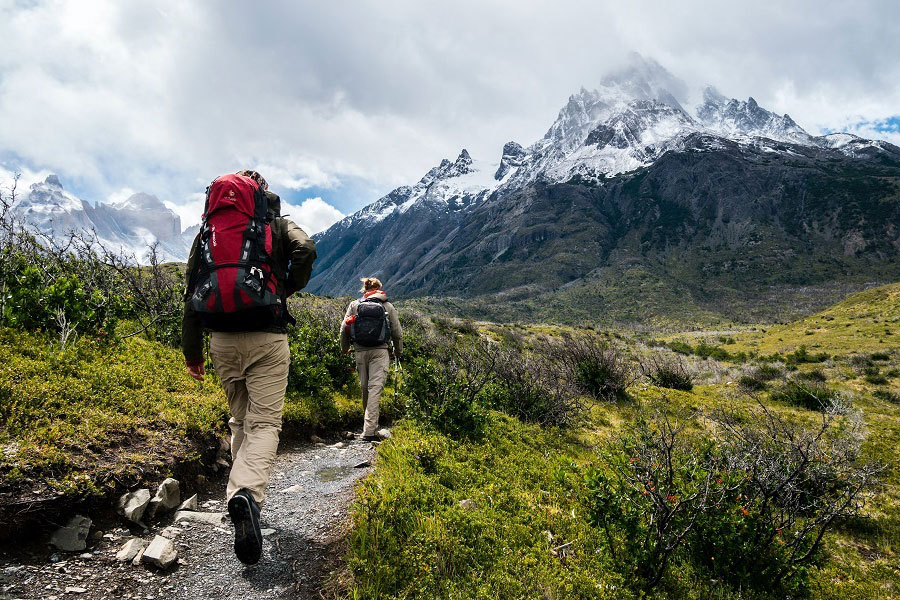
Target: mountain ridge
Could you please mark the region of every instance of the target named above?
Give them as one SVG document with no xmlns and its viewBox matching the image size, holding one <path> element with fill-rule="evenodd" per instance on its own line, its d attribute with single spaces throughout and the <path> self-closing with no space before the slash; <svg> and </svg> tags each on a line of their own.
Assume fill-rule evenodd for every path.
<svg viewBox="0 0 900 600">
<path fill-rule="evenodd" d="M 32 183 L 28 193 L 21 196 L 12 208 L 29 226 L 56 239 L 63 239 L 72 232 L 94 232 L 99 242 L 111 251 L 130 253 L 140 262 L 144 261 L 150 246 L 156 243 L 159 258 L 165 261 L 184 261 L 188 255 L 196 228 L 181 229 L 181 218 L 154 195 L 138 192 L 118 202 L 91 204 L 65 190 L 57 175 L 51 173 L 41 182 Z"/>
<path fill-rule="evenodd" d="M 676 284 L 689 301 L 716 295 L 740 300 L 740 289 L 755 297 L 768 285 L 781 289 L 791 299 L 802 285 L 844 286 L 900 280 L 896 259 L 900 253 L 897 227 L 900 180 L 900 147 L 847 134 L 809 135 L 789 116 L 767 111 L 751 97 L 744 101 L 726 98 L 711 87 L 704 88 L 701 102 L 689 112 L 681 105 L 689 95 L 681 84 L 672 92 L 660 82 L 677 81 L 657 65 L 642 60 L 635 68 L 604 80 L 598 90 L 573 93 L 543 137 L 527 148 L 513 141 L 504 145 L 499 163 L 481 163 L 465 153 L 453 163 L 445 160 L 413 186 L 397 189 L 316 236 L 319 258 L 308 290 L 333 296 L 355 292 L 359 277 L 377 275 L 397 294 L 406 297 L 446 295 L 448 289 L 467 297 L 515 293 L 516 289 L 553 296 L 584 285 L 597 272 L 637 268 L 650 274 L 658 286 Z M 465 172 L 447 168 L 463 159 Z M 738 303 L 717 313 L 735 315 Z"/>
</svg>

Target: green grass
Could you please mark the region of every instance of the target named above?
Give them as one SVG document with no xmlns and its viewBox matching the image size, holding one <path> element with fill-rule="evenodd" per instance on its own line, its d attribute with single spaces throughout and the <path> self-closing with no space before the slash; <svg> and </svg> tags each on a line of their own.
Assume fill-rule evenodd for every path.
<svg viewBox="0 0 900 600">
<path fill-rule="evenodd" d="M 740 364 L 690 357 L 694 364 L 720 373 L 687 391 L 668 390 L 639 382 L 629 389 L 630 401 L 593 404 L 582 423 L 567 430 L 543 429 L 492 411 L 482 439 L 457 441 L 404 420 L 391 439 L 380 447 L 375 473 L 359 487 L 348 551 L 348 596 L 355 598 L 629 598 L 642 594 L 635 582 L 617 570 L 596 530 L 586 524 L 583 475 L 588 466 L 597 462 L 597 449 L 618 436 L 639 405 L 660 407 L 674 415 L 728 408 L 740 413 L 754 409 L 757 401 L 736 384 L 750 372 L 766 386 L 752 391 L 773 411 L 800 423 L 815 425 L 820 414 L 792 397 L 780 397 L 785 377 L 852 396 L 867 428 L 862 459 L 885 465 L 879 487 L 866 500 L 863 516 L 843 523 L 824 536 L 824 561 L 810 569 L 805 596 L 820 599 L 869 599 L 900 597 L 900 403 L 900 350 L 871 336 L 900 315 L 900 284 L 860 293 L 809 319 L 760 332 L 708 333 L 702 338 L 733 353 L 797 355 L 800 345 L 808 345 L 808 356 L 828 353 L 832 358 L 809 363 L 799 359 L 786 366 L 753 360 Z M 754 598 L 767 596 L 734 589 L 703 575 L 687 562 L 679 562 L 649 597 L 670 598 Z M 482 333 L 500 341 L 515 335 L 519 341 L 555 335 L 562 329 L 550 326 L 506 327 L 482 324 Z M 638 356 L 647 349 L 628 336 L 615 336 L 628 355 Z M 707 423 L 694 417 L 689 429 L 702 437 Z M 869 380 L 876 369 L 889 383 L 876 385 Z M 473 500 L 474 509 L 460 507 L 460 500 Z M 571 542 L 562 552 L 551 550 Z"/>
<path fill-rule="evenodd" d="M 219 436 L 227 435 L 228 408 L 223 391 L 209 363 L 207 381 L 200 383 L 188 377 L 180 350 L 136 337 L 121 341 L 102 342 L 82 336 L 63 351 L 52 337 L 10 329 L 0 329 L 0 509 L 25 498 L 39 509 L 40 501 L 107 496 L 139 483 L 150 483 L 189 462 L 200 468 L 214 461 Z M 285 402 L 284 421 L 286 435 L 348 427 L 362 418 L 362 408 L 353 387 L 308 399 L 289 391 Z"/>
<path fill-rule="evenodd" d="M 590 460 L 591 452 L 567 434 L 524 424 L 495 412 L 483 438 L 477 441 L 454 441 L 436 433 L 425 431 L 407 421 L 395 429 L 391 440 L 380 447 L 377 472 L 361 485 L 354 507 L 349 567 L 355 576 L 351 598 L 565 598 L 573 597 L 630 598 L 621 578 L 593 555 L 601 543 L 598 532 L 587 525 L 578 500 L 582 483 L 577 466 Z"/>
<path fill-rule="evenodd" d="M 755 352 L 761 355 L 792 352 L 804 345 L 813 353 L 825 352 L 834 355 L 847 355 L 853 353 L 881 353 L 900 352 L 900 283 L 870 289 L 853 295 L 828 309 L 806 318 L 790 323 L 763 327 L 764 331 L 750 331 L 733 334 L 734 343 L 723 346 L 729 352 Z"/>
</svg>

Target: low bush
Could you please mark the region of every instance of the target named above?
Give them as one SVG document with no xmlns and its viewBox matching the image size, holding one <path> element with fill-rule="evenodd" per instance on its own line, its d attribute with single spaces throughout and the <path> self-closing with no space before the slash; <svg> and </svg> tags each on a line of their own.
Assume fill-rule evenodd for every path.
<svg viewBox="0 0 900 600">
<path fill-rule="evenodd" d="M 855 372 L 860 375 L 864 374 L 866 370 L 873 366 L 871 359 L 865 355 L 852 355 L 849 359 L 849 363 Z"/>
<path fill-rule="evenodd" d="M 827 353 L 809 354 L 807 346 L 802 345 L 792 353 L 786 354 L 784 358 L 786 364 L 791 365 L 810 363 L 819 363 L 827 361 L 830 357 Z"/>
<path fill-rule="evenodd" d="M 480 437 L 487 418 L 486 402 L 483 392 L 493 373 L 493 357 L 487 354 L 485 346 L 477 345 L 469 348 L 453 347 L 446 349 L 445 359 L 439 361 L 428 358 L 418 357 L 406 362 L 402 383 L 402 392 L 407 399 L 406 412 L 407 416 L 426 426 L 453 437 Z"/>
<path fill-rule="evenodd" d="M 582 410 L 581 394 L 568 378 L 560 377 L 553 365 L 542 356 L 509 347 L 502 347 L 491 351 L 496 355 L 494 383 L 487 387 L 485 397 L 492 407 L 530 423 L 559 426 L 569 424 Z"/>
<path fill-rule="evenodd" d="M 823 383 L 827 381 L 827 377 L 825 373 L 820 369 L 815 369 L 808 371 L 803 371 L 796 374 L 796 378 L 808 381 Z"/>
<path fill-rule="evenodd" d="M 787 380 L 779 388 L 772 392 L 770 399 L 776 401 L 796 406 L 819 411 L 825 410 L 835 402 L 839 396 L 837 392 L 821 383 L 815 381 L 803 382 L 795 380 Z"/>
<path fill-rule="evenodd" d="M 898 394 L 889 390 L 880 389 L 873 392 L 873 396 L 878 399 L 896 404 L 900 404 L 900 394 Z"/>
<path fill-rule="evenodd" d="M 875 385 L 885 385 L 889 382 L 887 377 L 880 373 L 876 372 L 872 373 L 866 374 L 864 378 L 866 382 Z"/>
<path fill-rule="evenodd" d="M 762 391 L 768 388 L 766 381 L 752 375 L 743 375 L 738 379 L 738 384 L 743 391 L 750 392 L 757 392 Z"/>
<path fill-rule="evenodd" d="M 559 377 L 565 378 L 573 387 L 598 400 L 609 401 L 625 398 L 627 389 L 636 379 L 633 366 L 625 359 L 620 351 L 592 336 L 570 336 L 560 340 L 545 340 L 536 346 L 535 352 L 546 359 L 550 364 L 549 368 L 556 370 Z"/>
<path fill-rule="evenodd" d="M 693 390 L 693 376 L 685 362 L 680 359 L 665 357 L 658 355 L 653 355 L 641 360 L 641 370 L 644 376 L 654 385 L 660 387 L 685 391 Z"/>
<path fill-rule="evenodd" d="M 748 416 L 722 412 L 705 415 L 715 426 L 713 435 L 691 436 L 686 419 L 678 422 L 663 414 L 639 415 L 586 473 L 586 504 L 590 523 L 599 529 L 619 572 L 647 592 L 658 586 L 674 563 L 744 590 L 751 589 L 781 597 L 803 594 L 811 566 L 822 558 L 822 535 L 841 521 L 861 514 L 865 494 L 873 488 L 881 467 L 859 461 L 862 427 L 859 415 L 833 410 L 825 412 L 819 426 L 807 428 L 785 420 L 761 406 L 755 415 Z"/>
<path fill-rule="evenodd" d="M 760 364 L 753 370 L 752 375 L 755 378 L 761 381 L 768 381 L 776 379 L 782 376 L 783 370 L 774 365 L 770 364 Z"/>
<path fill-rule="evenodd" d="M 869 355 L 869 360 L 874 361 L 886 361 L 890 360 L 890 354 L 886 352 L 875 352 Z"/>
<path fill-rule="evenodd" d="M 289 344 L 291 352 L 291 361 L 288 380 L 288 391 L 303 397 L 322 396 L 327 398 L 334 391 L 343 389 L 355 380 L 355 361 L 352 355 L 341 352 L 338 336 L 343 318 L 343 311 L 336 302 L 329 303 L 317 302 L 311 297 L 302 297 L 292 302 L 297 325 L 289 329 Z"/>
</svg>

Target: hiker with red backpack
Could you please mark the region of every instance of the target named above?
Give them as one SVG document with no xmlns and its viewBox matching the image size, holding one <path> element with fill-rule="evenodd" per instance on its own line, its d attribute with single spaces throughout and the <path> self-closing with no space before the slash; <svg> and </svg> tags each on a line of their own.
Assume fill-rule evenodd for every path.
<svg viewBox="0 0 900 600">
<path fill-rule="evenodd" d="M 280 198 L 268 190 L 268 184 L 258 172 L 246 170 L 216 178 L 208 188 L 201 229 L 195 238 L 188 262 L 182 338 L 183 351 L 190 376 L 202 381 L 204 377 L 203 329 L 211 330 L 209 347 L 212 364 L 225 389 L 231 415 L 230 419 L 232 467 L 226 489 L 227 509 L 235 528 L 235 552 L 241 563 L 254 564 L 260 560 L 262 547 L 259 513 L 274 462 L 279 439 L 290 358 L 286 328 L 295 322 L 288 311 L 287 298 L 307 285 L 316 255 L 314 242 L 294 222 L 280 216 Z"/>
<path fill-rule="evenodd" d="M 402 330 L 395 307 L 389 302 L 379 279 L 363 278 L 362 298 L 351 302 L 346 311 L 340 334 L 340 341 L 343 352 L 350 352 L 352 343 L 361 386 L 364 411 L 364 423 L 361 439 L 365 441 L 374 441 L 378 439 L 377 434 L 381 396 L 386 380 L 390 364 L 389 343 L 393 343 L 394 356 L 398 361 L 402 352 Z"/>
</svg>

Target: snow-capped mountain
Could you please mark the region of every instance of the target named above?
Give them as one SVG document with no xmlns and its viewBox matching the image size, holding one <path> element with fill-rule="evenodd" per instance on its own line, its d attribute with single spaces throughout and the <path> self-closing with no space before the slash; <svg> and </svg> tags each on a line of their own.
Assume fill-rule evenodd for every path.
<svg viewBox="0 0 900 600">
<path fill-rule="evenodd" d="M 333 295 L 355 292 L 360 276 L 378 276 L 396 292 L 409 295 L 482 294 L 501 294 L 501 303 L 532 289 L 543 299 L 549 290 L 577 289 L 614 266 L 635 265 L 661 278 L 671 277 L 671 253 L 679 247 L 681 265 L 694 269 L 677 282 L 713 282 L 737 296 L 761 282 L 839 281 L 851 274 L 900 279 L 900 267 L 892 269 L 900 255 L 900 206 L 884 181 L 900 176 L 900 147 L 847 134 L 810 135 L 790 117 L 764 109 L 753 99 L 729 99 L 711 87 L 694 91 L 656 63 L 636 56 L 629 67 L 602 79 L 598 88 L 572 94 L 542 138 L 527 146 L 512 141 L 504 144 L 497 162 L 479 161 L 463 151 L 455 161 L 444 160 L 414 185 L 401 187 L 315 236 L 319 255 L 308 290 Z"/>
<path fill-rule="evenodd" d="M 29 226 L 62 240 L 70 231 L 93 231 L 105 247 L 112 251 L 124 251 L 131 254 L 138 260 L 144 260 L 150 246 L 157 242 L 159 255 L 164 260 L 186 260 L 194 234 L 194 230 L 182 231 L 180 217 L 167 207 L 157 197 L 143 193 L 137 193 L 120 202 L 107 204 L 101 203 L 94 206 L 65 190 L 56 175 L 49 175 L 44 181 L 32 184 L 28 193 L 17 200 L 14 210 Z"/>
<path fill-rule="evenodd" d="M 597 181 L 649 166 L 667 152 L 721 148 L 724 141 L 772 152 L 787 152 L 785 144 L 836 150 L 852 158 L 883 147 L 886 143 L 859 138 L 846 133 L 812 137 L 787 115 L 779 115 L 760 106 L 752 97 L 744 101 L 725 97 L 710 85 L 696 94 L 701 100 L 687 110 L 692 95 L 685 84 L 654 61 L 633 55 L 630 66 L 604 78 L 596 90 L 583 89 L 570 97 L 543 138 L 526 148 L 513 140 L 503 146 L 499 163 L 474 160 L 465 149 L 453 163 L 445 159 L 413 186 L 403 186 L 334 225 L 335 230 L 355 225 L 374 225 L 394 213 L 405 213 L 416 203 L 453 212 L 472 208 L 494 193 L 508 193 L 535 182 Z"/>
</svg>

